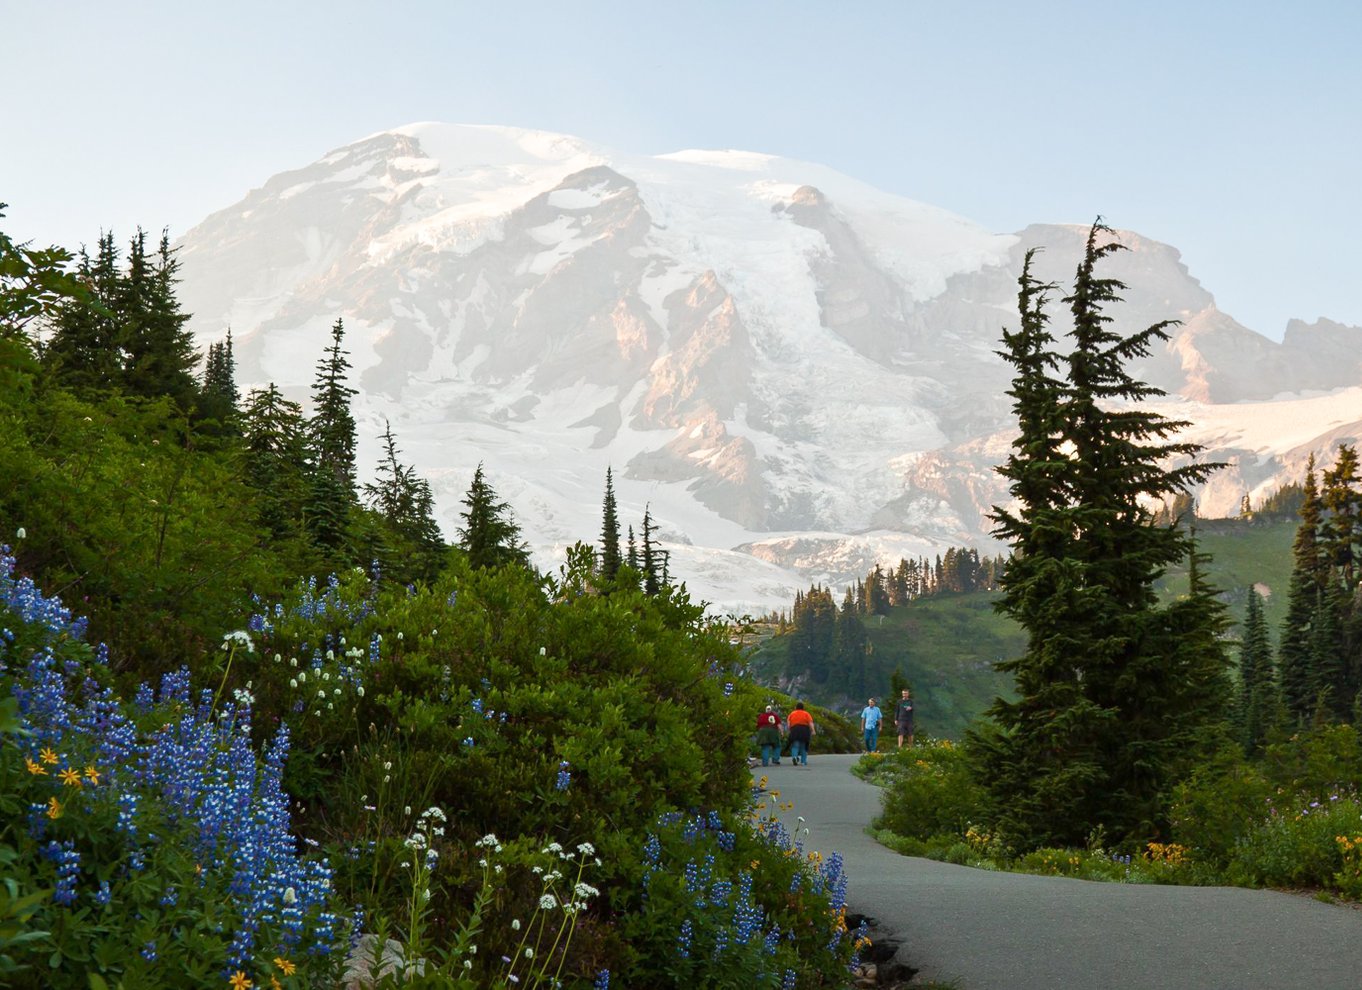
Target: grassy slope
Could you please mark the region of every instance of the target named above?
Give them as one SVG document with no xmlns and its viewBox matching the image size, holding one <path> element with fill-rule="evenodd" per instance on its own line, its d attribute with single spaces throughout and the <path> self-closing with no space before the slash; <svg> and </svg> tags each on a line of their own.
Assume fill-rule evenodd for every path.
<svg viewBox="0 0 1362 990">
<path fill-rule="evenodd" d="M 912 687 L 916 700 L 918 729 L 933 736 L 958 739 L 970 721 L 983 711 L 998 693 L 1011 694 L 1011 680 L 992 670 L 995 661 L 1019 655 L 1026 643 L 1022 632 L 1012 621 L 992 612 L 996 592 L 926 598 L 896 609 L 882 619 L 870 617 L 865 621 L 872 646 L 869 662 L 879 696 L 888 696 L 891 672 L 900 668 Z M 1268 623 L 1274 638 L 1283 615 L 1296 521 L 1284 520 L 1247 526 L 1233 521 L 1202 521 L 1197 534 L 1202 551 L 1211 555 L 1210 580 L 1223 592 L 1234 623 L 1243 619 L 1248 586 L 1257 582 L 1271 593 L 1265 598 Z M 753 667 L 759 679 L 772 682 L 784 672 L 789 637 L 764 638 L 753 655 Z M 802 698 L 846 712 L 858 711 L 861 703 L 807 688 Z M 1160 585 L 1161 593 L 1172 596 L 1186 590 L 1185 569 L 1174 569 Z"/>
<path fill-rule="evenodd" d="M 1198 523 L 1197 539 L 1202 551 L 1211 555 L 1212 562 L 1208 569 L 1211 583 L 1220 589 L 1230 609 L 1230 617 L 1237 624 L 1244 619 L 1249 585 L 1257 583 L 1264 594 L 1265 615 L 1275 646 L 1276 634 L 1285 615 L 1287 593 L 1292 561 L 1291 550 L 1298 526 L 1296 519 L 1284 519 L 1258 524 L 1245 524 L 1230 520 L 1211 520 Z M 1178 568 L 1170 572 L 1159 589 L 1167 595 L 1186 592 L 1185 568 Z"/>
</svg>

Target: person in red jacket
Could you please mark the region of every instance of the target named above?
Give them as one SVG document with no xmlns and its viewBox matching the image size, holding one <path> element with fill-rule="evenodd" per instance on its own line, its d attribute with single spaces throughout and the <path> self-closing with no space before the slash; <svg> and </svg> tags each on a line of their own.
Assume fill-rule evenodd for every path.
<svg viewBox="0 0 1362 990">
<path fill-rule="evenodd" d="M 757 716 L 757 727 L 756 740 L 761 752 L 762 766 L 769 766 L 773 757 L 775 765 L 779 765 L 781 749 L 780 718 L 775 712 L 773 705 L 767 705 L 764 711 Z"/>
<path fill-rule="evenodd" d="M 803 702 L 797 702 L 787 719 L 792 758 L 795 765 L 807 767 L 808 749 L 815 731 L 814 721 L 811 715 L 804 707 Z"/>
</svg>

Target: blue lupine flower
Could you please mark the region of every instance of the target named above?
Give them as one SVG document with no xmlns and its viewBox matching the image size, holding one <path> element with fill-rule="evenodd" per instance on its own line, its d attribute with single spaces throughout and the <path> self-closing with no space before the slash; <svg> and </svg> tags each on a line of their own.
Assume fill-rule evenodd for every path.
<svg viewBox="0 0 1362 990">
<path fill-rule="evenodd" d="M 677 953 L 682 958 L 689 958 L 693 933 L 693 928 L 691 919 L 687 918 L 682 921 L 677 939 Z"/>
<path fill-rule="evenodd" d="M 70 840 L 60 843 L 52 839 L 42 850 L 43 856 L 56 864 L 57 870 L 57 882 L 52 898 L 55 903 L 66 906 L 76 902 L 76 884 L 79 878 L 80 868 L 80 854 L 74 848 L 74 843 Z"/>
<path fill-rule="evenodd" d="M 610 971 L 606 968 L 597 973 L 592 985 L 593 990 L 609 990 L 610 982 Z"/>
<path fill-rule="evenodd" d="M 571 783 L 571 774 L 568 761 L 561 761 L 555 785 L 555 789 L 559 791 L 566 791 L 569 787 Z"/>
<path fill-rule="evenodd" d="M 0 552 L 0 615 L 17 617 L 48 637 L 23 658 L 23 669 L 8 665 L 23 724 L 33 746 L 49 745 L 105 768 L 100 787 L 118 809 L 114 835 L 126 846 L 126 870 L 139 873 L 162 840 L 143 830 L 143 806 L 148 803 L 176 840 L 187 837 L 188 850 L 205 875 L 224 876 L 229 894 L 233 959 L 242 965 L 257 954 L 256 936 L 267 922 L 280 934 L 281 947 L 291 951 L 303 945 L 314 954 L 327 954 L 336 938 L 336 917 L 327 910 L 332 898 L 331 870 L 327 862 L 300 858 L 281 781 L 288 744 L 287 728 L 282 728 L 257 757 L 250 740 L 249 710 L 230 704 L 214 713 L 212 691 L 203 689 L 194 700 L 189 672 L 183 668 L 163 676 L 158 701 L 168 719 L 143 736 L 124 714 L 114 693 L 91 679 L 80 664 L 58 663 L 52 649 L 58 637 L 80 640 L 86 627 L 56 600 L 43 597 L 30 580 L 13 578 L 13 559 Z M 82 856 L 72 840 L 46 842 L 43 853 L 56 865 L 55 904 L 74 903 Z M 29 816 L 30 832 L 41 842 L 48 823 L 41 804 Z M 138 689 L 136 707 L 146 713 L 158 705 L 149 685 Z M 91 897 L 101 907 L 112 901 L 107 879 Z M 148 942 L 139 950 L 148 961 L 157 959 L 157 942 Z M 161 901 L 168 907 L 177 901 L 179 890 L 166 888 Z M 107 651 L 99 650 L 95 662 L 107 662 Z"/>
</svg>

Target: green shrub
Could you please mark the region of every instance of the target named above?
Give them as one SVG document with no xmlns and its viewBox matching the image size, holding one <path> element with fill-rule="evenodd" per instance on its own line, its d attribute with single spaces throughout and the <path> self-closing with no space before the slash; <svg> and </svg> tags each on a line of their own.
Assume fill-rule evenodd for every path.
<svg viewBox="0 0 1362 990">
<path fill-rule="evenodd" d="M 397 918 L 403 909 L 402 844 L 419 809 L 438 805 L 450 818 L 430 896 L 434 931 L 453 927 L 480 883 L 472 843 L 493 832 L 508 846 L 592 843 L 604 862 L 595 881 L 603 892 L 579 928 L 569 972 L 583 977 L 608 967 L 627 983 L 628 949 L 611 930 L 610 922 L 633 909 L 644 833 L 661 814 L 700 807 L 734 815 L 746 807 L 750 687 L 737 676 L 740 655 L 683 595 L 670 590 L 652 598 L 622 587 L 605 596 L 591 591 L 589 574 L 571 569 L 548 583 L 520 568 L 474 572 L 458 561 L 434 586 L 382 591 L 364 574 L 353 573 L 321 587 L 305 586 L 278 607 L 265 608 L 254 621 L 262 645 L 251 664 L 236 663 L 227 678 L 235 685 L 251 684 L 265 706 L 294 729 L 295 755 L 289 766 L 288 785 L 305 803 L 301 827 L 338 853 L 337 886 L 377 918 Z M 508 875 L 487 911 L 486 934 L 474 968 L 506 951 L 507 925 L 534 895 L 533 884 Z"/>
<path fill-rule="evenodd" d="M 965 750 L 948 739 L 920 744 L 894 752 L 878 760 L 877 772 L 889 778 L 883 798 L 883 809 L 877 825 L 902 835 L 922 839 L 941 834 L 963 838 L 971 822 L 982 820 L 986 813 L 986 795 L 971 773 Z"/>
<path fill-rule="evenodd" d="M 1259 819 L 1235 850 L 1226 868 L 1226 876 L 1234 883 L 1280 887 L 1320 886 L 1329 887 L 1336 885 L 1338 876 L 1344 871 L 1344 851 L 1337 837 L 1356 835 L 1362 815 L 1362 804 L 1355 794 L 1333 794 L 1291 805 L 1278 805 L 1264 818 Z"/>
<path fill-rule="evenodd" d="M 845 931 L 846 878 L 837 854 L 823 862 L 817 853 L 805 853 L 799 838 L 774 817 L 757 821 L 712 812 L 687 815 L 675 812 L 662 815 L 644 840 L 638 904 L 623 917 L 622 933 L 638 954 L 628 986 L 706 987 L 721 990 L 756 988 L 841 986 L 861 936 Z"/>
<path fill-rule="evenodd" d="M 1170 813 L 1171 840 L 1190 848 L 1196 860 L 1220 867 L 1226 865 L 1244 838 L 1264 814 L 1274 789 L 1256 766 L 1247 762 L 1235 751 L 1225 749 L 1174 789 Z"/>
</svg>

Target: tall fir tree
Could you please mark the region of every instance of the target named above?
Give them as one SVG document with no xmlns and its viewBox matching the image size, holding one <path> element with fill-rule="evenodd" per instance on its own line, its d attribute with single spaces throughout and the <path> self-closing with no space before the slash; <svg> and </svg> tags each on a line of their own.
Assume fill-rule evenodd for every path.
<svg viewBox="0 0 1362 990">
<path fill-rule="evenodd" d="M 462 502 L 467 509 L 461 514 L 465 524 L 459 529 L 460 545 L 468 556 L 470 566 L 481 569 L 512 565 L 525 566 L 529 564 L 528 549 L 522 540 L 508 504 L 500 499 L 484 477 L 483 465 L 479 463 L 469 489 Z"/>
<path fill-rule="evenodd" d="M 836 617 L 836 638 L 834 668 L 846 692 L 853 697 L 861 697 L 867 693 L 867 681 L 866 660 L 868 637 L 861 615 L 850 588 L 848 588 L 841 607 Z"/>
<path fill-rule="evenodd" d="M 1240 650 L 1240 677 L 1239 718 L 1242 744 L 1248 754 L 1255 754 L 1262 748 L 1275 706 L 1276 681 L 1269 634 L 1264 614 L 1262 598 L 1255 588 L 1250 588 Z"/>
<path fill-rule="evenodd" d="M 122 355 L 117 311 L 120 276 L 116 244 L 112 233 L 103 233 L 100 237 L 93 262 L 84 248 L 80 251 L 76 275 L 89 294 L 90 306 L 79 300 L 67 300 L 58 308 L 51 337 L 44 348 L 43 361 L 58 382 L 77 391 L 89 393 L 106 393 L 121 387 Z"/>
<path fill-rule="evenodd" d="M 124 355 L 123 386 L 129 394 L 150 398 L 169 397 L 186 412 L 197 404 L 198 390 L 193 371 L 199 362 L 192 333 L 187 328 L 189 314 L 183 312 L 176 296 L 176 286 L 179 282 L 179 262 L 170 246 L 168 232 L 163 231 L 154 259 L 147 254 L 145 233 L 139 228 L 129 247 L 128 268 L 119 302 L 121 321 L 121 344 Z"/>
<path fill-rule="evenodd" d="M 313 414 L 308 421 L 308 443 L 310 459 L 309 495 L 306 513 L 308 531 L 329 565 L 337 566 L 350 562 L 350 513 L 356 502 L 355 479 L 356 424 L 351 411 L 351 400 L 358 392 L 348 385 L 348 372 L 351 367 L 344 345 L 344 322 L 338 318 L 331 329 L 331 343 L 318 363 L 312 388 Z"/>
<path fill-rule="evenodd" d="M 650 506 L 645 506 L 645 512 L 642 524 L 642 549 L 641 560 L 644 592 L 651 597 L 657 595 L 661 589 L 660 572 L 661 563 L 660 554 L 653 537 L 656 528 L 651 519 Z"/>
<path fill-rule="evenodd" d="M 640 569 L 640 561 L 636 539 L 632 523 L 627 528 L 627 551 L 626 562 L 629 568 L 637 573 Z"/>
<path fill-rule="evenodd" d="M 1357 587 L 1357 557 L 1362 538 L 1362 488 L 1359 488 L 1358 457 L 1355 445 L 1341 444 L 1333 467 L 1323 473 L 1320 500 L 1324 515 L 1321 524 L 1321 537 L 1327 564 L 1334 568 L 1345 592 L 1350 592 Z"/>
<path fill-rule="evenodd" d="M 307 498 L 310 490 L 309 481 L 306 422 L 300 405 L 285 398 L 272 381 L 264 388 L 254 390 L 247 395 L 243 417 L 243 436 L 245 475 L 247 481 L 259 494 L 260 519 L 275 540 L 302 536 Z"/>
<path fill-rule="evenodd" d="M 995 532 L 1012 543 L 1013 554 L 1003 574 L 1000 610 L 1016 619 L 1028 634 L 1028 647 L 1020 659 L 999 665 L 1017 679 L 1017 700 L 998 699 L 990 710 L 994 728 L 976 733 L 982 771 L 1005 830 L 1023 845 L 1080 843 L 1099 824 L 1117 836 L 1149 836 L 1161 818 L 1166 791 L 1226 713 L 1225 654 L 1215 635 L 1224 618 L 1203 608 L 1212 597 L 1202 581 L 1186 603 L 1162 606 L 1153 587 L 1169 566 L 1196 550 L 1185 531 L 1152 525 L 1146 503 L 1160 502 L 1202 480 L 1219 465 L 1189 463 L 1169 469 L 1161 465 L 1194 457 L 1201 448 L 1169 439 L 1186 424 L 1144 410 L 1139 403 L 1162 393 L 1130 376 L 1125 367 L 1168 336 L 1165 322 L 1123 338 L 1112 330 L 1104 308 L 1119 300 L 1123 283 L 1097 275 L 1097 265 L 1120 247 L 1100 220 L 1092 226 L 1067 302 L 1072 318 L 1068 354 L 1055 353 L 1043 308 L 1049 288 L 1034 280 L 1028 255 L 1019 284 L 1020 330 L 1004 336 L 1003 357 L 1015 368 L 1011 394 L 1020 427 L 1013 454 L 1001 469 L 1019 509 L 994 509 Z"/>
<path fill-rule="evenodd" d="M 218 424 L 216 431 L 221 434 L 231 434 L 236 432 L 240 413 L 240 396 L 235 379 L 236 368 L 231 331 L 229 327 L 225 341 L 209 344 L 200 391 L 199 415 L 204 419 Z"/>
<path fill-rule="evenodd" d="M 601 542 L 601 573 L 608 580 L 613 580 L 623 563 L 620 542 L 620 528 L 611 468 L 607 467 L 602 519 Z"/>
<path fill-rule="evenodd" d="M 414 467 L 400 462 L 396 439 L 387 420 L 382 438 L 383 450 L 375 472 L 375 480 L 363 486 L 366 503 L 381 519 L 386 530 L 385 539 L 374 549 L 385 574 L 394 580 L 405 583 L 418 579 L 430 581 L 436 577 L 444 554 L 445 544 L 434 516 L 434 499 L 429 483 L 418 475 Z"/>
<path fill-rule="evenodd" d="M 807 674 L 813 682 L 820 685 L 829 683 L 833 673 L 836 648 L 837 608 L 830 590 L 814 585 L 802 596 L 797 596 L 792 616 L 793 630 L 786 673 L 796 678 Z"/>
<path fill-rule="evenodd" d="M 1293 564 L 1288 589 L 1287 607 L 1279 640 L 1278 666 L 1281 680 L 1282 701 L 1289 715 L 1300 724 L 1313 715 L 1318 693 L 1321 687 L 1311 631 L 1322 603 L 1325 585 L 1326 568 L 1319 540 L 1321 508 L 1315 470 L 1315 460 L 1312 453 L 1308 460 L 1302 500 L 1298 513 L 1300 520 L 1293 546 Z"/>
</svg>

